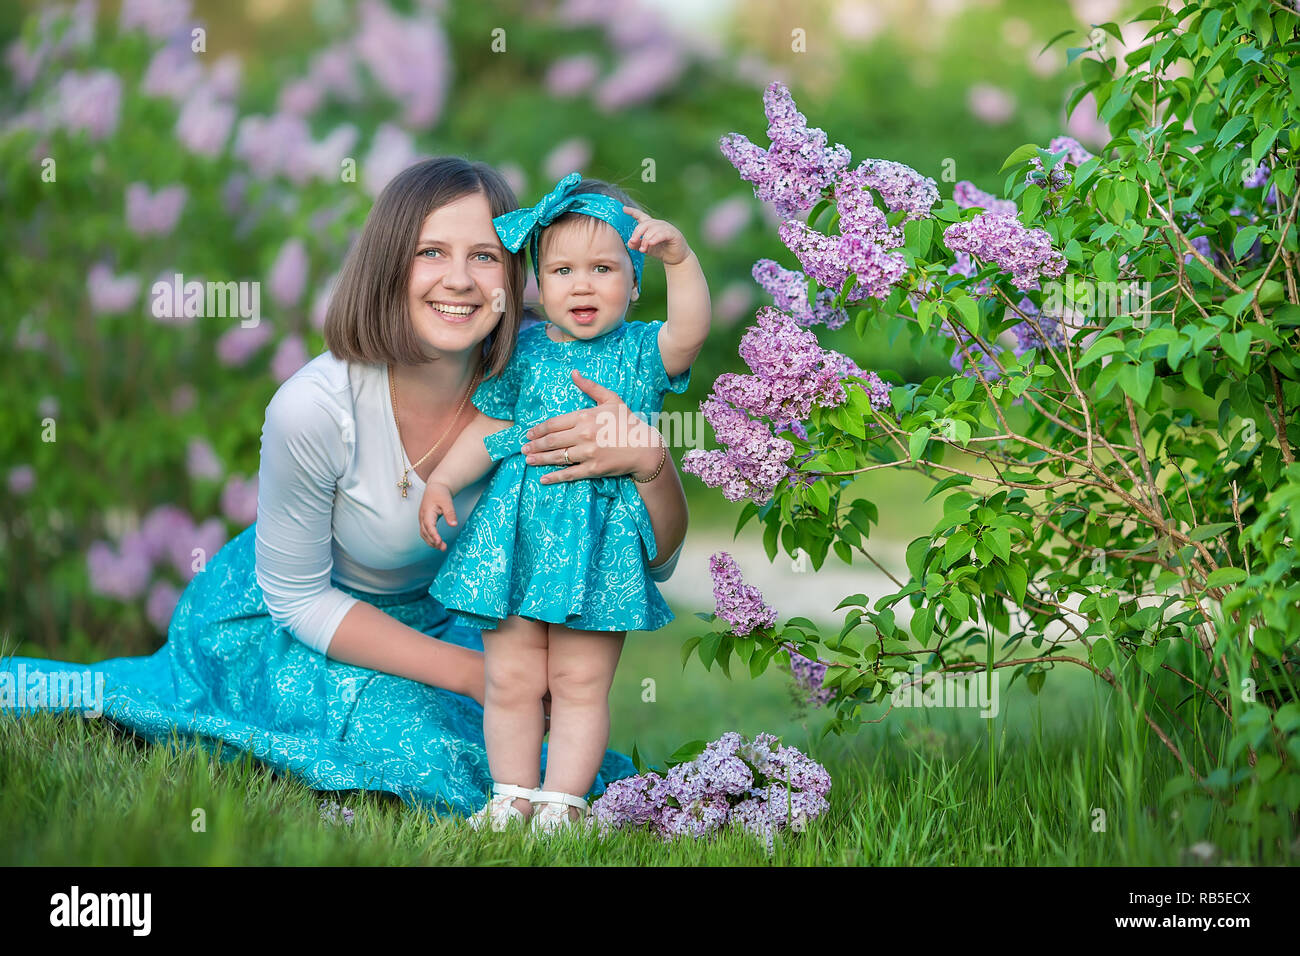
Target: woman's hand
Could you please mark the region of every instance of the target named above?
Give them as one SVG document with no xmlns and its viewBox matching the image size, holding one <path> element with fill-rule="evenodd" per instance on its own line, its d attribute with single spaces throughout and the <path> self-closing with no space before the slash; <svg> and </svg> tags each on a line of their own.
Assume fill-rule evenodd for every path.
<svg viewBox="0 0 1300 956">
<path fill-rule="evenodd" d="M 569 466 L 542 476 L 539 481 L 546 483 L 604 476 L 631 475 L 644 480 L 654 473 L 662 460 L 664 440 L 659 432 L 632 413 L 618 395 L 583 376 L 575 370 L 571 373 L 576 386 L 598 402 L 597 406 L 553 417 L 527 431 L 530 441 L 521 447 L 528 464 L 566 465 L 565 454 L 567 449 Z"/>
</svg>

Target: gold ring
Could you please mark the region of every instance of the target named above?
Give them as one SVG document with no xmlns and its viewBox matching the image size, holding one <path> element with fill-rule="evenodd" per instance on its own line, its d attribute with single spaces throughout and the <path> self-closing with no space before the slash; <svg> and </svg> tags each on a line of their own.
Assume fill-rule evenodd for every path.
<svg viewBox="0 0 1300 956">
<path fill-rule="evenodd" d="M 564 462 L 566 466 L 571 466 L 572 464 L 567 446 L 564 450 Z"/>
</svg>

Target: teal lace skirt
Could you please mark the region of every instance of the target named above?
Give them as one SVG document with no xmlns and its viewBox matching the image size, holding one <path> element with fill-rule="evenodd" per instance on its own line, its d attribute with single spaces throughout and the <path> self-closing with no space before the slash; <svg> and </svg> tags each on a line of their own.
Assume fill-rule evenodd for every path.
<svg viewBox="0 0 1300 956">
<path fill-rule="evenodd" d="M 16 657 L 0 659 L 0 688 L 16 688 L 20 674 L 29 688 L 58 684 L 40 676 L 48 672 L 103 675 L 102 715 L 152 742 L 166 742 L 174 734 L 199 741 L 210 753 L 220 741 L 224 756 L 233 759 L 243 753 L 318 790 L 374 790 L 392 793 L 429 815 L 469 815 L 485 803 L 492 785 L 484 743 L 481 707 L 470 698 L 407 679 L 332 660 L 306 646 L 271 621 L 254 570 L 255 524 L 230 541 L 187 586 L 174 612 L 165 645 L 151 656 L 111 659 L 89 665 Z M 453 624 L 447 610 L 424 590 L 387 596 L 350 592 L 431 637 L 482 651 L 480 631 Z M 50 695 L 33 706 L 34 694 L 0 694 L 0 710 L 19 715 L 30 709 L 69 710 L 70 694 Z M 590 794 L 600 795 L 608 782 L 636 773 L 628 757 L 609 751 Z M 74 708 L 80 713 L 89 696 Z"/>
</svg>

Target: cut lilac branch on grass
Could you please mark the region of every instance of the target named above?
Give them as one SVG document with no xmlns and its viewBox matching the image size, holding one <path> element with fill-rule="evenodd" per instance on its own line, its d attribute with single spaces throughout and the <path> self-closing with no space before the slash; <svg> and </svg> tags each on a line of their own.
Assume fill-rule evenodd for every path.
<svg viewBox="0 0 1300 956">
<path fill-rule="evenodd" d="M 833 781 L 824 766 L 792 747 L 784 746 L 774 734 L 759 733 L 750 741 L 737 732 L 728 732 L 708 744 L 696 758 L 661 773 L 653 771 L 612 782 L 591 807 L 602 838 L 613 832 L 646 828 L 666 840 L 684 836 L 701 839 L 727 829 L 741 829 L 759 837 L 771 848 L 774 834 L 784 829 L 799 832 L 829 809 L 828 796 Z"/>
</svg>

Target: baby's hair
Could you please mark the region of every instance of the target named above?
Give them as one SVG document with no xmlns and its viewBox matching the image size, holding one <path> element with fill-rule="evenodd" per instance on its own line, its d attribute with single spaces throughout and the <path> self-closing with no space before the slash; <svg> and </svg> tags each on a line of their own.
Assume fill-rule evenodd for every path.
<svg viewBox="0 0 1300 956">
<path fill-rule="evenodd" d="M 621 187 L 605 181 L 586 177 L 574 188 L 573 193 L 593 193 L 608 196 L 627 206 L 639 209 L 643 208 L 640 204 L 632 199 Z M 556 226 L 585 220 L 587 228 L 594 229 L 603 220 L 577 212 L 566 212 L 551 222 L 541 233 L 538 247 L 539 257 L 546 244 L 546 235 Z"/>
</svg>

